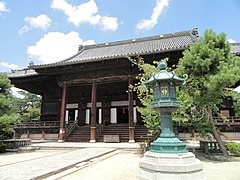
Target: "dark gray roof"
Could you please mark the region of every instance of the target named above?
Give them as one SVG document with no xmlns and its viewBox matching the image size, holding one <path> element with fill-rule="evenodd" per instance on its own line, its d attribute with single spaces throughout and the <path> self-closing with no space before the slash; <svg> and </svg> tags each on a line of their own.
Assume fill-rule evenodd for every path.
<svg viewBox="0 0 240 180">
<path fill-rule="evenodd" d="M 25 68 L 27 69 L 16 70 L 12 70 L 12 72 L 7 74 L 9 78 L 15 78 L 24 77 L 28 77 L 38 75 L 38 73 L 33 69 L 29 69 Z"/>
<path fill-rule="evenodd" d="M 184 50 L 197 41 L 198 37 L 198 33 L 197 29 L 192 29 L 192 30 L 180 32 L 148 37 L 128 40 L 100 44 L 83 46 L 79 46 L 79 52 L 75 55 L 65 60 L 54 63 L 48 64 L 33 65 L 31 68 L 36 69 L 48 67 L 60 66 L 70 64 L 76 64 L 94 61 L 112 59 L 130 56 L 142 55 L 146 55 L 148 54 L 165 52 L 169 51 Z"/>
<path fill-rule="evenodd" d="M 240 55 L 240 43 L 230 43 L 231 45 L 231 53 L 238 55 Z"/>
</svg>

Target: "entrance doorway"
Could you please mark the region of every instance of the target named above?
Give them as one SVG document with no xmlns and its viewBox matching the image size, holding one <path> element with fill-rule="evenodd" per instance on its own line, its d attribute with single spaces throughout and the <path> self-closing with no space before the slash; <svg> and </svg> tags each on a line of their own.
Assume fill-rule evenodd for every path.
<svg viewBox="0 0 240 180">
<path fill-rule="evenodd" d="M 101 124 L 102 122 L 102 112 L 101 108 L 97 108 L 96 111 L 96 124 Z M 89 124 L 91 124 L 91 108 L 87 108 L 89 115 L 87 116 L 88 120 L 86 123 Z"/>
<path fill-rule="evenodd" d="M 69 109 L 68 120 L 69 123 L 73 123 L 75 120 L 76 113 L 75 115 L 75 109 Z"/>
<path fill-rule="evenodd" d="M 128 123 L 129 122 L 128 117 L 128 108 L 126 107 L 117 107 L 117 121 L 118 125 L 120 123 Z"/>
</svg>

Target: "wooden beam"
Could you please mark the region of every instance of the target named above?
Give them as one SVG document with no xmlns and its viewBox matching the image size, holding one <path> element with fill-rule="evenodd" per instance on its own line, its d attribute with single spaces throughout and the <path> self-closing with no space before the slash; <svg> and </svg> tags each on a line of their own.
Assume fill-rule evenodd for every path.
<svg viewBox="0 0 240 180">
<path fill-rule="evenodd" d="M 127 81 L 129 76 L 127 75 L 117 75 L 113 76 L 109 76 L 101 77 L 95 79 L 95 82 L 99 84 L 104 83 L 108 83 L 122 81 Z M 70 80 L 66 80 L 67 85 L 72 85 L 87 84 L 91 84 L 93 80 L 93 78 L 75 78 L 77 79 Z M 61 81 L 60 83 L 58 83 L 61 87 L 62 85 Z M 135 77 L 135 75 L 131 76 L 134 77 Z"/>
</svg>

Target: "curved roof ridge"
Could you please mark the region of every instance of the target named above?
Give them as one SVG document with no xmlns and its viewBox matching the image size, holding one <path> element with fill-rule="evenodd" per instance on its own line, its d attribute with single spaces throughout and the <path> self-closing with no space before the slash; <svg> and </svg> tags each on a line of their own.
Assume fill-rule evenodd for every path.
<svg viewBox="0 0 240 180">
<path fill-rule="evenodd" d="M 123 40 L 117 41 L 108 42 L 96 44 L 90 45 L 86 45 L 82 47 L 85 49 L 87 49 L 101 47 L 110 46 L 126 44 L 133 43 L 149 41 L 154 40 L 163 39 L 167 39 L 167 38 L 183 36 L 189 35 L 193 37 L 194 39 L 196 34 L 198 38 L 198 35 L 197 28 L 193 28 L 195 29 L 183 31 L 171 33 L 162 34 L 158 35 L 156 35 L 145 37 L 136 38 Z"/>
<path fill-rule="evenodd" d="M 30 67 L 34 69 L 38 69 L 47 67 L 60 66 L 70 64 L 74 64 L 104 60 L 113 59 L 122 57 L 140 55 L 144 55 L 153 53 L 157 53 L 169 51 L 182 50 L 187 48 L 198 40 L 198 33 L 197 28 L 193 28 L 195 29 L 178 32 L 171 33 L 139 38 L 119 41 L 104 43 L 97 44 L 93 45 L 86 45 L 84 46 L 80 45 L 79 48 L 78 53 L 64 60 L 53 63 L 36 65 Z"/>
</svg>

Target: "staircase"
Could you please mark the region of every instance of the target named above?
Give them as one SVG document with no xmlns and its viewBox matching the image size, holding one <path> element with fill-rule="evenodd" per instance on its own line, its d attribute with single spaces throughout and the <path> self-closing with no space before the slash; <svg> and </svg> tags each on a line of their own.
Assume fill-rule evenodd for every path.
<svg viewBox="0 0 240 180">
<path fill-rule="evenodd" d="M 147 136 L 148 132 L 147 128 L 143 125 L 138 125 L 138 123 L 135 127 L 134 138 L 135 138 L 135 142 L 147 142 L 153 139 L 151 138 L 153 137 Z"/>
<path fill-rule="evenodd" d="M 68 142 L 89 142 L 90 140 L 90 126 L 88 125 L 84 125 L 86 126 L 76 126 L 71 133 L 67 138 L 65 141 Z"/>
<path fill-rule="evenodd" d="M 104 126 L 102 130 L 101 129 L 101 133 L 97 139 L 98 142 L 103 142 L 103 136 L 106 135 L 119 135 L 120 137 L 120 142 L 128 142 L 129 140 L 129 128 L 128 124 L 112 124 Z"/>
<path fill-rule="evenodd" d="M 128 142 L 129 140 L 129 125 L 127 124 L 109 124 L 111 125 L 107 125 L 102 128 L 100 127 L 102 126 L 97 126 L 97 136 L 96 141 L 99 142 L 103 142 L 103 136 L 106 135 L 119 135 L 120 137 L 120 142 Z M 84 126 L 76 126 L 75 128 L 65 141 L 67 142 L 89 142 L 90 138 L 90 126 L 88 125 Z M 143 125 L 136 125 L 134 133 L 135 142 L 143 142 L 147 141 L 152 138 L 150 137 L 148 137 L 147 134 L 148 133 L 146 127 Z"/>
</svg>

